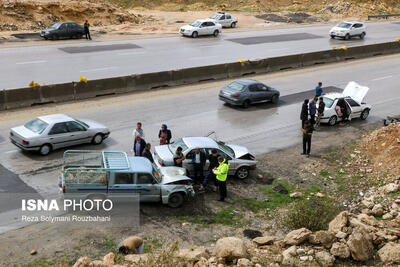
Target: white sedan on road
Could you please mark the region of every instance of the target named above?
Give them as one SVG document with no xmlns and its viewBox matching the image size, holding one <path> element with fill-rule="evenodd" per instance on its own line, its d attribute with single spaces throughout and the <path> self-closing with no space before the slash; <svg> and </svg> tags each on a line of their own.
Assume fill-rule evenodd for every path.
<svg viewBox="0 0 400 267">
<path fill-rule="evenodd" d="M 221 32 L 222 26 L 214 21 L 210 19 L 207 19 L 203 20 L 197 20 L 187 25 L 181 27 L 179 31 L 183 36 L 190 36 L 194 38 L 196 38 L 201 35 L 214 35 L 216 38 Z"/>
<path fill-rule="evenodd" d="M 362 86 L 353 81 L 348 83 L 348 84 L 342 93 L 330 93 L 322 96 L 324 100 L 325 106 L 324 114 L 321 119 L 321 123 L 327 123 L 332 126 L 343 119 L 342 117 L 338 115 L 336 108 L 337 106 L 345 113 L 346 111 L 349 115 L 348 117 L 350 120 L 354 118 L 360 118 L 364 120 L 367 118 L 371 109 L 371 105 L 362 102 L 369 89 L 368 87 Z"/>
<path fill-rule="evenodd" d="M 211 19 L 218 23 L 222 25 L 222 27 L 226 27 L 235 28 L 238 22 L 238 19 L 232 16 L 231 14 L 223 12 L 219 12 L 214 14 L 209 18 Z"/>
<path fill-rule="evenodd" d="M 333 38 L 337 37 L 342 38 L 346 40 L 348 40 L 352 37 L 358 37 L 361 39 L 365 38 L 366 32 L 366 27 L 364 23 L 355 21 L 345 21 L 340 23 L 335 26 L 330 30 L 329 35 Z"/>
</svg>

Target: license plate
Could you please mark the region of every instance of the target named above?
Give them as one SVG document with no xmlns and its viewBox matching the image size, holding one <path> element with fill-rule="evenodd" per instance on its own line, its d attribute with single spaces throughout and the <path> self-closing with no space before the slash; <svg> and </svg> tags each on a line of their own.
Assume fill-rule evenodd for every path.
<svg viewBox="0 0 400 267">
<path fill-rule="evenodd" d="M 228 96 L 232 95 L 230 93 L 226 92 L 224 92 L 224 95 Z"/>
</svg>

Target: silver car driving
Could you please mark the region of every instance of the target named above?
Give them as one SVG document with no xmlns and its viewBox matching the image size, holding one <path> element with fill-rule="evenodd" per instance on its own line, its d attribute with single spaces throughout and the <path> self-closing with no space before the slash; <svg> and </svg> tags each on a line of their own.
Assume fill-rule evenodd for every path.
<svg viewBox="0 0 400 267">
<path fill-rule="evenodd" d="M 193 155 L 196 148 L 200 148 L 205 154 L 207 158 L 211 153 L 211 149 L 216 149 L 219 155 L 228 160 L 230 164 L 229 175 L 234 175 L 240 179 L 244 179 L 248 177 L 251 169 L 256 169 L 256 163 L 255 156 L 248 151 L 248 149 L 242 146 L 227 144 L 213 139 L 209 137 L 185 137 L 175 141 L 174 143 L 167 145 L 155 146 L 155 163 L 160 166 L 173 166 L 174 164 L 173 158 L 177 148 L 181 147 L 186 159 L 183 162 L 183 167 L 187 169 L 188 173 L 193 173 L 193 167 L 191 155 Z M 207 159 L 204 167 L 204 171 L 208 170 L 209 162 Z"/>
<path fill-rule="evenodd" d="M 21 126 L 12 128 L 10 132 L 10 141 L 22 150 L 31 151 L 37 151 L 42 155 L 47 155 L 53 150 L 65 147 L 87 143 L 97 144 L 101 144 L 105 138 L 109 136 L 110 132 L 107 127 L 97 122 L 85 119 L 75 119 L 63 114 L 54 114 L 52 115 L 40 116 L 32 120 Z"/>
</svg>

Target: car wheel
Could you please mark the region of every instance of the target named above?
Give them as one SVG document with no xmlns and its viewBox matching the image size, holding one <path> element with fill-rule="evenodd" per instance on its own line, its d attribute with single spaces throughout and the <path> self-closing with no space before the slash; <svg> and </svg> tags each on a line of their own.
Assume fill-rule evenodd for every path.
<svg viewBox="0 0 400 267">
<path fill-rule="evenodd" d="M 180 207 L 183 203 L 184 202 L 184 198 L 182 194 L 180 193 L 174 193 L 169 197 L 168 206 L 173 207 L 171 208 L 176 208 Z"/>
<path fill-rule="evenodd" d="M 333 35 L 331 35 L 330 38 L 333 39 L 336 37 Z"/>
<path fill-rule="evenodd" d="M 232 22 L 231 24 L 231 28 L 235 28 L 236 26 L 236 22 Z"/>
<path fill-rule="evenodd" d="M 361 119 L 363 120 L 367 119 L 367 118 L 369 115 L 369 109 L 364 109 L 360 116 Z"/>
<path fill-rule="evenodd" d="M 364 39 L 365 35 L 366 35 L 365 32 L 361 33 L 360 38 L 360 39 Z"/>
<path fill-rule="evenodd" d="M 48 37 L 44 37 L 45 40 L 48 40 Z"/>
<path fill-rule="evenodd" d="M 217 37 L 219 33 L 218 29 L 217 31 L 216 29 L 213 34 L 215 38 L 216 37 Z"/>
<path fill-rule="evenodd" d="M 95 135 L 92 140 L 92 144 L 98 145 L 102 143 L 103 141 L 103 135 L 99 133 Z"/>
<path fill-rule="evenodd" d="M 279 96 L 278 95 L 274 95 L 271 100 L 273 104 L 277 104 L 279 101 Z"/>
<path fill-rule="evenodd" d="M 249 168 L 247 167 L 240 167 L 236 172 L 236 177 L 239 179 L 244 179 L 248 178 L 249 174 Z"/>
<path fill-rule="evenodd" d="M 330 126 L 334 126 L 336 124 L 337 120 L 337 116 L 333 116 L 329 119 L 328 123 Z"/>
<path fill-rule="evenodd" d="M 40 155 L 45 156 L 49 154 L 51 152 L 52 148 L 50 144 L 45 144 L 41 146 L 39 150 Z"/>
<path fill-rule="evenodd" d="M 192 33 L 192 38 L 197 38 L 198 36 L 198 31 L 197 33 L 196 31 Z"/>
<path fill-rule="evenodd" d="M 350 39 L 350 35 L 348 34 L 346 34 L 344 38 L 345 40 L 349 40 Z"/>
<path fill-rule="evenodd" d="M 243 105 L 243 108 L 248 108 L 250 105 L 250 100 L 245 100 L 242 105 Z"/>
</svg>

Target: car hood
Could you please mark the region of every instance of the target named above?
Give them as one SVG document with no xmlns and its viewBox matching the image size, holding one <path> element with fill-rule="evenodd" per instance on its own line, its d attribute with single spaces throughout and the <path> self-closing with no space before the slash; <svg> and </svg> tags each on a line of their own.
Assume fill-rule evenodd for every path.
<svg viewBox="0 0 400 267">
<path fill-rule="evenodd" d="M 174 167 L 170 166 L 172 167 L 161 167 L 160 170 L 162 176 L 162 180 L 161 184 L 166 184 L 173 183 L 181 181 L 191 181 L 191 179 L 190 178 L 186 176 L 186 170 L 183 168 L 178 167 Z"/>
<path fill-rule="evenodd" d="M 250 156 L 254 157 L 254 155 L 252 155 L 246 147 L 241 146 L 237 145 L 228 144 L 226 145 L 233 149 L 233 150 L 235 154 L 235 158 L 239 159 L 240 158 L 246 155 L 250 155 Z"/>
<path fill-rule="evenodd" d="M 182 26 L 181 29 L 188 30 L 193 30 L 197 28 L 189 25 L 184 25 L 186 26 Z"/>
<path fill-rule="evenodd" d="M 155 152 L 158 157 L 165 162 L 173 162 L 173 155 L 170 150 L 169 151 L 168 145 L 160 145 L 155 147 Z"/>
<path fill-rule="evenodd" d="M 343 28 L 335 26 L 335 27 L 332 28 L 331 31 L 345 31 L 350 29 L 344 28 Z"/>
<path fill-rule="evenodd" d="M 104 125 L 95 121 L 87 119 L 78 119 L 81 121 L 87 124 L 88 126 L 89 124 L 89 128 L 103 129 L 107 129 L 108 128 Z"/>
<path fill-rule="evenodd" d="M 27 139 L 37 137 L 40 135 L 28 129 L 24 126 L 19 126 L 11 129 L 12 132 L 16 134 L 25 139 Z"/>
<path fill-rule="evenodd" d="M 362 86 L 353 81 L 349 82 L 343 91 L 343 95 L 351 97 L 354 100 L 360 104 L 361 104 L 366 95 L 369 90 L 369 88 L 365 86 Z"/>
</svg>

